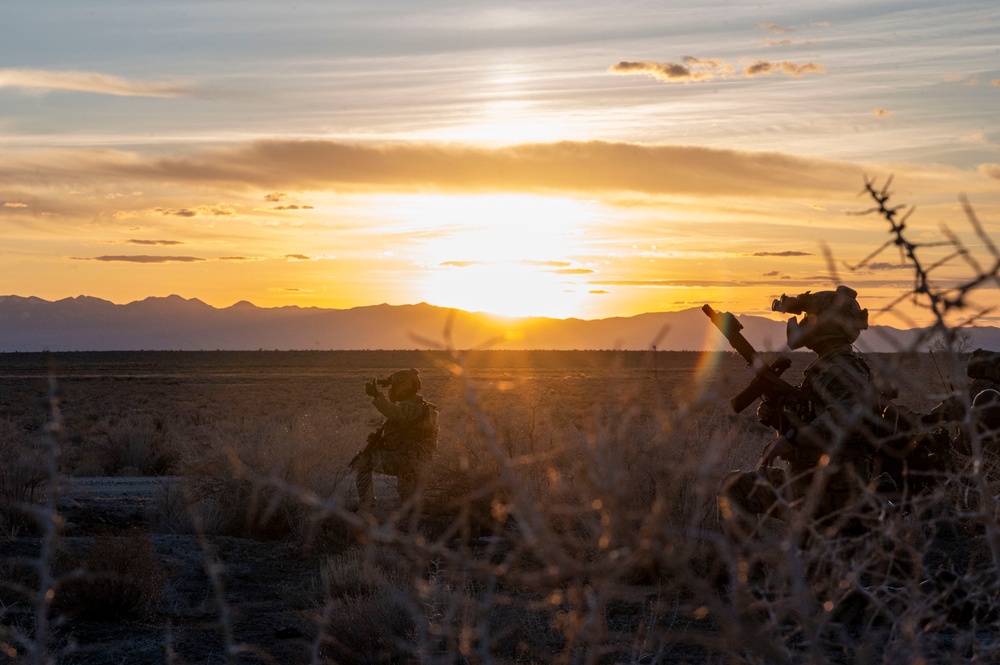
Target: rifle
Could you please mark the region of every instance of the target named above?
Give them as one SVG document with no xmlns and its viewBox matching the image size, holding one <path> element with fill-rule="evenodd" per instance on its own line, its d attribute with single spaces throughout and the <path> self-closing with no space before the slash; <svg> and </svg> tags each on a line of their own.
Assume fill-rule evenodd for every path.
<svg viewBox="0 0 1000 665">
<path fill-rule="evenodd" d="M 350 460 L 348 466 L 351 470 L 355 470 L 355 467 L 362 457 L 377 449 L 385 440 L 385 423 L 377 430 L 369 434 L 367 438 L 367 445 Z"/>
<path fill-rule="evenodd" d="M 701 308 L 712 322 L 723 334 L 732 346 L 754 371 L 755 376 L 750 385 L 729 401 L 735 413 L 740 413 L 759 398 L 765 398 L 776 405 L 769 422 L 762 423 L 780 430 L 780 421 L 785 401 L 790 398 L 803 399 L 802 392 L 779 377 L 791 366 L 791 360 L 782 354 L 769 365 L 742 334 L 743 325 L 730 312 L 716 313 L 710 305 L 706 304 Z"/>
</svg>

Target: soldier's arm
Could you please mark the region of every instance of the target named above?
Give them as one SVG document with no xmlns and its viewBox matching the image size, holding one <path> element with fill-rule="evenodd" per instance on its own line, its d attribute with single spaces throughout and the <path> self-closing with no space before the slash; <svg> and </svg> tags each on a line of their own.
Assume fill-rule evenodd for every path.
<svg viewBox="0 0 1000 665">
<path fill-rule="evenodd" d="M 388 420 L 397 424 L 404 423 L 415 420 L 421 416 L 423 412 L 422 405 L 418 402 L 405 401 L 397 403 L 393 403 L 380 393 L 372 399 L 372 405 Z"/>
</svg>

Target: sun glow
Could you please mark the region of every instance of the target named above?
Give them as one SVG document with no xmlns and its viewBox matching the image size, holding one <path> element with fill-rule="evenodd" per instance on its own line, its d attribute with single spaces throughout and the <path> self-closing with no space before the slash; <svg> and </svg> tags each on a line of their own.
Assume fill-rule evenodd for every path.
<svg viewBox="0 0 1000 665">
<path fill-rule="evenodd" d="M 484 195 L 476 196 L 426 197 L 424 212 L 440 234 L 422 248 L 427 276 L 420 287 L 427 301 L 438 305 L 511 316 L 536 316 L 569 317 L 579 313 L 588 295 L 587 281 L 594 276 L 594 269 L 581 264 L 579 259 L 586 229 L 597 221 L 599 206 L 590 201 L 521 195 Z"/>
</svg>

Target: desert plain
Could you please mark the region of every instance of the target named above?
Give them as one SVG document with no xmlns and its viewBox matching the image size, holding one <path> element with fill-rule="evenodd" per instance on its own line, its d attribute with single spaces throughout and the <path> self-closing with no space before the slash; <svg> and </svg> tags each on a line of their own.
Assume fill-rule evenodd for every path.
<svg viewBox="0 0 1000 665">
<path fill-rule="evenodd" d="M 471 663 L 850 662 L 923 658 L 929 662 L 993 654 L 997 648 L 997 538 L 986 458 L 974 470 L 948 478 L 924 507 L 894 514 L 887 505 L 864 542 L 802 545 L 801 532 L 768 519 L 752 542 L 731 542 L 720 527 L 714 496 L 722 475 L 735 468 L 751 468 L 773 433 L 755 421 L 753 407 L 737 415 L 728 401 L 753 378 L 743 359 L 728 353 L 604 351 L 526 352 L 483 350 L 459 353 L 450 351 L 168 352 L 5 354 L 0 359 L 0 444 L 3 454 L 0 554 L 0 660 L 30 663 L 226 663 L 467 662 Z M 409 366 L 420 370 L 423 396 L 440 407 L 440 441 L 415 501 L 399 504 L 392 477 L 377 477 L 378 505 L 373 516 L 359 513 L 348 462 L 381 419 L 362 390 L 366 381 Z M 918 411 L 933 407 L 962 377 L 961 357 L 877 353 L 869 358 L 881 376 L 898 386 L 898 401 Z M 787 379 L 795 383 L 811 355 L 794 353 Z"/>
</svg>

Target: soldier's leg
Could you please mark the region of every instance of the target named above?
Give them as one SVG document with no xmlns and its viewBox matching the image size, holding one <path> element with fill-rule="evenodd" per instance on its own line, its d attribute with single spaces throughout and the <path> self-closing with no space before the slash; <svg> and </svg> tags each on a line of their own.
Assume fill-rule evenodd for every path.
<svg viewBox="0 0 1000 665">
<path fill-rule="evenodd" d="M 374 488 L 373 475 L 375 463 L 371 454 L 363 454 L 356 464 L 355 469 L 356 476 L 355 480 L 359 498 L 359 504 L 362 509 L 370 509 L 374 506 L 376 499 Z"/>
<path fill-rule="evenodd" d="M 735 471 L 726 475 L 723 479 L 717 496 L 720 522 L 726 531 L 737 538 L 747 538 L 757 529 L 758 515 L 768 515 L 781 519 L 785 519 L 787 508 L 787 500 L 780 494 L 786 483 L 784 470 L 768 467 L 749 472 Z"/>
<path fill-rule="evenodd" d="M 416 470 L 407 465 L 400 469 L 397 475 L 397 488 L 399 497 L 401 504 L 411 499 L 416 492 L 418 483 L 418 478 Z"/>
<path fill-rule="evenodd" d="M 414 495 L 417 489 L 419 477 L 419 460 L 416 455 L 403 451 L 394 451 L 390 454 L 385 454 L 383 462 L 383 473 L 397 477 L 397 490 L 400 503 L 404 503 Z"/>
</svg>

